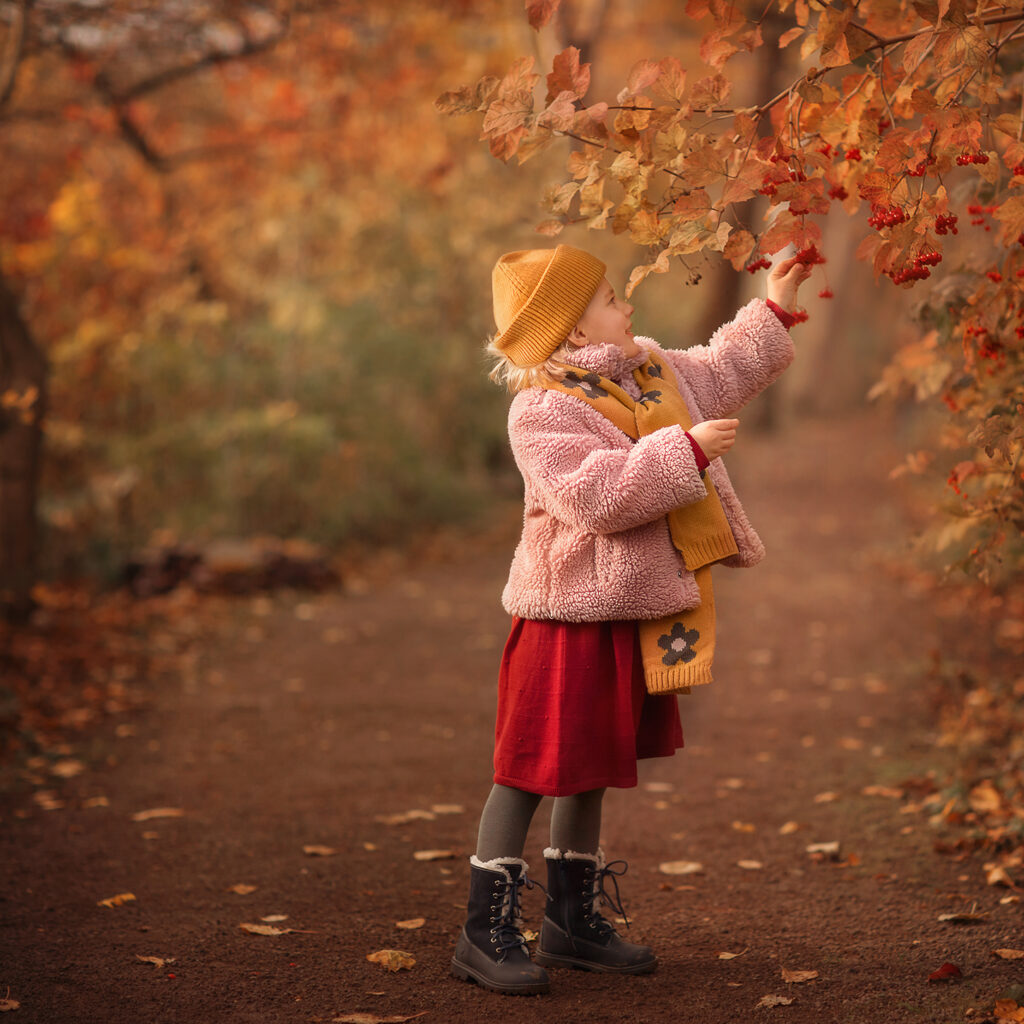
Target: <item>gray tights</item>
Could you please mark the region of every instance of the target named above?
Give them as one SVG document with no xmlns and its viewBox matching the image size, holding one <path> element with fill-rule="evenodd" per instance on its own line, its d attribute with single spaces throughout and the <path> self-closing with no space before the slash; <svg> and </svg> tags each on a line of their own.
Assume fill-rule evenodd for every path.
<svg viewBox="0 0 1024 1024">
<path fill-rule="evenodd" d="M 495 783 L 486 802 L 481 816 L 476 854 L 479 859 L 485 861 L 501 857 L 522 857 L 528 830 L 542 796 Z M 601 821 L 601 806 L 605 790 L 601 788 L 569 796 L 554 798 L 550 826 L 550 845 L 557 849 L 596 854 L 599 845 Z"/>
</svg>

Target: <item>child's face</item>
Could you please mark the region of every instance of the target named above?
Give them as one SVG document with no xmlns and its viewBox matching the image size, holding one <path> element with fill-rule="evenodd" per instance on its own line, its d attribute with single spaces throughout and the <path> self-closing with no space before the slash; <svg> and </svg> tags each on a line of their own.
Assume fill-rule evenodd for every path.
<svg viewBox="0 0 1024 1024">
<path fill-rule="evenodd" d="M 613 344 L 621 348 L 626 357 L 636 355 L 640 350 L 635 341 L 632 329 L 631 318 L 634 308 L 618 296 L 609 281 L 605 277 L 577 324 L 569 335 L 569 341 L 578 346 L 601 344 Z"/>
</svg>

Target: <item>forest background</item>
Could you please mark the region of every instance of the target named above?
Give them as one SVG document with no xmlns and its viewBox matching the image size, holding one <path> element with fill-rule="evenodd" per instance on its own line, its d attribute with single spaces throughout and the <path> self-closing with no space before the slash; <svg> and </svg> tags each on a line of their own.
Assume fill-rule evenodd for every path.
<svg viewBox="0 0 1024 1024">
<path fill-rule="evenodd" d="M 144 550 L 259 536 L 311 540 L 331 553 L 415 544 L 439 526 L 479 527 L 518 494 L 504 435 L 505 403 L 487 379 L 481 344 L 490 330 L 489 271 L 500 252 L 561 240 L 588 247 L 608 262 L 613 281 L 636 283 L 637 328 L 673 346 L 701 342 L 746 299 L 763 291 L 757 260 L 788 241 L 818 248 L 825 258 L 806 292 L 807 323 L 795 328 L 801 361 L 746 420 L 767 429 L 795 416 L 834 415 L 885 397 L 897 404 L 908 457 L 893 473 L 920 476 L 921 541 L 907 562 L 938 580 L 949 566 L 973 600 L 983 656 L 970 674 L 951 666 L 950 742 L 964 744 L 964 772 L 946 809 L 1004 850 L 1020 846 L 1022 681 L 1012 666 L 1024 637 L 1021 582 L 1021 244 L 1021 12 L 1012 5 L 795 3 L 758 11 L 697 2 L 532 4 L 497 2 L 118 3 L 0 3 L 0 404 L 0 536 L 6 604 L 16 617 L 94 600 Z M 706 179 L 652 198 L 652 183 L 615 160 L 643 145 L 659 103 L 720 119 L 727 77 L 732 91 L 724 133 L 700 136 Z M 800 119 L 829 105 L 827 72 L 848 67 L 882 82 L 858 99 L 857 120 L 810 128 Z M 729 131 L 748 131 L 756 166 L 716 161 Z M 41 668 L 8 653 L 16 709 Z M 727 240 L 721 186 L 734 178 L 744 213 Z M 890 28 L 888 48 L 855 18 L 858 11 Z M 790 205 L 760 249 L 763 217 Z M 676 136 L 664 165 L 697 151 Z M 692 79 L 672 85 L 672 58 Z"/>
</svg>

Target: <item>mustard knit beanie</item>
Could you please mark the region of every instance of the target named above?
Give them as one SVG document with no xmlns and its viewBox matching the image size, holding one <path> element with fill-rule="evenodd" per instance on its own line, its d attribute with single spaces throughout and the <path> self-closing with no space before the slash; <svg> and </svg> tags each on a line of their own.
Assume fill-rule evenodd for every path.
<svg viewBox="0 0 1024 1024">
<path fill-rule="evenodd" d="M 519 251 L 506 254 L 499 258 L 492 275 L 494 317 L 499 333 L 493 343 L 514 364 L 521 367 L 534 366 L 544 361 L 559 347 L 585 311 L 605 275 L 606 265 L 588 253 L 562 243 L 557 248 Z"/>
</svg>

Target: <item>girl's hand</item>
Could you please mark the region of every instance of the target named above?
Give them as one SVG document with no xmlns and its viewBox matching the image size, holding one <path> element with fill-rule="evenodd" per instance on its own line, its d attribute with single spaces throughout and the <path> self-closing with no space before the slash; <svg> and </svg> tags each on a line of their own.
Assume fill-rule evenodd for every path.
<svg viewBox="0 0 1024 1024">
<path fill-rule="evenodd" d="M 698 423 L 690 428 L 689 432 L 710 461 L 721 456 L 734 445 L 739 419 L 721 419 Z"/>
<path fill-rule="evenodd" d="M 772 267 L 767 280 L 767 297 L 787 312 L 793 312 L 796 306 L 797 291 L 800 285 L 809 278 L 814 265 L 801 263 L 794 256 L 778 263 Z"/>
</svg>

